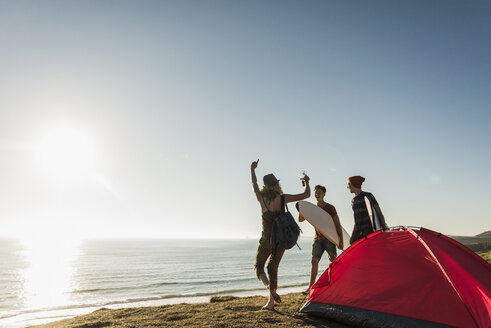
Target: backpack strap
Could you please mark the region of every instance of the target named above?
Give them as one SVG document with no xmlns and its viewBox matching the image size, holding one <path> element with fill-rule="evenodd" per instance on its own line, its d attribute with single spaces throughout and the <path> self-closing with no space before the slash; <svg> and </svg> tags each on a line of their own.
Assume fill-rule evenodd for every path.
<svg viewBox="0 0 491 328">
<path fill-rule="evenodd" d="M 281 196 L 281 209 L 282 213 L 285 213 L 285 208 L 286 206 L 286 211 L 289 212 L 288 207 L 285 202 L 285 196 L 283 193 Z"/>
</svg>

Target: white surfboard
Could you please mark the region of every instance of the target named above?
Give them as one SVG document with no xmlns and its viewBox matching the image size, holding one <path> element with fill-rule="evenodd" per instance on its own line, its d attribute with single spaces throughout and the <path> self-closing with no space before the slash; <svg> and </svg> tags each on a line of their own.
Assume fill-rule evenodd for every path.
<svg viewBox="0 0 491 328">
<path fill-rule="evenodd" d="M 380 230 L 381 228 L 380 220 L 379 219 L 376 211 L 371 204 L 367 196 L 364 197 L 365 202 L 368 212 L 372 224 L 372 228 L 376 231 Z"/>
<path fill-rule="evenodd" d="M 339 247 L 339 241 L 334 222 L 330 214 L 318 206 L 309 202 L 305 201 L 299 201 L 296 205 L 297 209 L 301 215 L 329 240 Z M 343 227 L 341 227 L 343 232 L 343 250 L 347 249 L 350 245 L 349 241 L 350 237 L 349 235 Z"/>
</svg>

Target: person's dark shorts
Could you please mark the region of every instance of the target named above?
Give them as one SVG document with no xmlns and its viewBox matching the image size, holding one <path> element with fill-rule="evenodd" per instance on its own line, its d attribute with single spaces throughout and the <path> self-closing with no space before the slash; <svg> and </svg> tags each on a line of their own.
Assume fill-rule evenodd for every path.
<svg viewBox="0 0 491 328">
<path fill-rule="evenodd" d="M 336 247 L 334 244 L 327 239 L 316 239 L 312 245 L 312 258 L 320 260 L 325 250 L 328 253 L 329 259 L 332 263 L 336 258 L 337 256 Z"/>
</svg>

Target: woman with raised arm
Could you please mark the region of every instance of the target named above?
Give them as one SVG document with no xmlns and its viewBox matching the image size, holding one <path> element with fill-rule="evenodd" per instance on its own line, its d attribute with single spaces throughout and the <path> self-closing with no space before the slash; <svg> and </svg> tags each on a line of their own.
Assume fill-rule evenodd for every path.
<svg viewBox="0 0 491 328">
<path fill-rule="evenodd" d="M 270 243 L 273 221 L 282 211 L 282 204 L 302 200 L 310 197 L 310 189 L 309 182 L 310 178 L 306 175 L 301 179 L 305 185 L 305 192 L 293 195 L 285 194 L 284 195 L 278 179 L 272 174 L 264 175 L 263 180 L 264 186 L 259 189 L 255 172 L 260 159 L 251 163 L 251 172 L 253 189 L 262 211 L 262 236 L 259 243 L 255 261 L 255 271 L 258 277 L 269 290 L 269 295 L 267 303 L 263 307 L 263 309 L 274 309 L 275 302 L 281 302 L 281 298 L 277 293 L 277 283 L 278 267 L 285 250 L 280 248 L 273 249 Z M 267 268 L 268 274 L 267 276 L 264 270 L 264 266 L 269 257 Z"/>
</svg>

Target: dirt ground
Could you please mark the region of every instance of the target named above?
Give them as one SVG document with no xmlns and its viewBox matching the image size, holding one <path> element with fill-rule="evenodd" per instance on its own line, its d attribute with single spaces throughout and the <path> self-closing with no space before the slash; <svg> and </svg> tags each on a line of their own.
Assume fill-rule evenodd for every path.
<svg viewBox="0 0 491 328">
<path fill-rule="evenodd" d="M 289 327 L 318 327 L 343 328 L 347 326 L 321 318 L 312 317 L 296 312 L 307 299 L 303 294 L 291 294 L 282 296 L 282 303 L 277 305 L 275 311 L 260 309 L 266 302 L 266 297 L 259 296 L 247 297 L 213 297 L 209 303 L 167 305 L 155 307 L 130 308 L 113 310 L 107 309 L 101 309 L 89 314 L 35 327 L 51 328 L 67 327 L 80 328 L 120 327 L 129 328 L 164 327 L 229 327 L 233 328 L 246 327 L 262 327 L 266 328 Z"/>
</svg>

